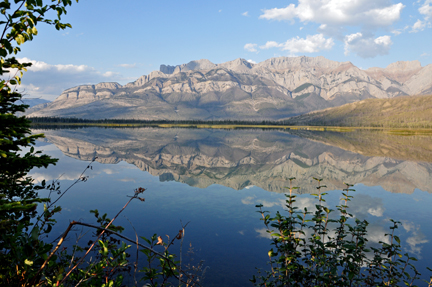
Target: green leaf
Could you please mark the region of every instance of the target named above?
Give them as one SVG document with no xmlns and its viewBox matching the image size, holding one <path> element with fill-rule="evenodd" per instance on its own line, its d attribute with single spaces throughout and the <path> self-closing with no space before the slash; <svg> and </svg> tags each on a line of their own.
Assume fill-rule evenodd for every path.
<svg viewBox="0 0 432 287">
<path fill-rule="evenodd" d="M 400 243 L 400 238 L 399 237 L 395 235 L 394 238 L 399 245 Z"/>
<path fill-rule="evenodd" d="M 18 34 L 16 38 L 15 39 L 18 44 L 19 45 L 23 44 L 25 41 L 25 39 L 23 35 L 22 34 Z"/>
<path fill-rule="evenodd" d="M 39 226 L 36 225 L 33 229 L 31 233 L 31 236 L 32 240 L 37 240 L 39 238 L 40 232 Z"/>
<path fill-rule="evenodd" d="M 33 261 L 29 260 L 30 259 L 25 259 L 24 263 L 27 265 L 31 266 L 32 264 L 33 266 Z"/>
</svg>

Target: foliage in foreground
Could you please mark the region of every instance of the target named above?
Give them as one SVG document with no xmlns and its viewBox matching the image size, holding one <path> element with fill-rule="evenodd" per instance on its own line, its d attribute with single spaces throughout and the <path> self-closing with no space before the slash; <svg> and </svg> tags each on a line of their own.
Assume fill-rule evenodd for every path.
<svg viewBox="0 0 432 287">
<path fill-rule="evenodd" d="M 21 51 L 20 46 L 34 38 L 38 33 L 37 24 L 43 23 L 53 25 L 58 31 L 72 26 L 61 22 L 61 16 L 67 13 L 66 8 L 72 4 L 72 0 L 1 0 L 0 5 L 0 12 L 3 18 L 0 22 L 2 33 L 0 37 L 0 218 L 0 286 L 123 286 L 124 273 L 133 274 L 133 285 L 137 286 L 140 278 L 148 286 L 168 285 L 174 282 L 191 286 L 199 285 L 194 272 L 200 270 L 195 267 L 190 270 L 181 269 L 181 256 L 180 261 L 167 250 L 178 240 L 183 240 L 184 228 L 168 244 L 155 234 L 149 239 L 141 237 L 148 245 L 141 244 L 138 237 L 133 240 L 121 235 L 123 228 L 111 224 L 133 199 L 145 200 L 141 196 L 144 188 L 138 188 L 128 202 L 113 219 L 109 219 L 106 214 L 102 215 L 96 210 L 92 211 L 97 219 L 97 225 L 72 221 L 55 246 L 44 240 L 52 230 L 56 223 L 54 216 L 62 209 L 56 203 L 67 191 L 61 192 L 57 181 L 47 185 L 44 180 L 40 185 L 36 185 L 27 173 L 34 168 L 47 167 L 57 161 L 34 149 L 35 140 L 43 135 L 30 135 L 30 121 L 18 114 L 23 113 L 28 106 L 20 103 L 23 95 L 17 91 L 23 74 L 32 63 L 22 63 L 13 56 Z M 95 230 L 93 239 L 87 244 L 75 244 L 70 254 L 63 244 L 70 231 L 78 224 Z M 137 253 L 135 262 L 131 261 L 126 251 L 130 246 L 118 239 L 135 244 Z M 145 253 L 146 265 L 138 268 L 138 253 Z M 40 198 L 39 193 L 46 189 L 50 194 L 45 198 Z M 87 179 L 83 173 L 72 185 Z M 44 203 L 43 211 L 37 213 L 37 205 Z M 51 195 L 57 193 L 61 196 L 52 202 Z M 143 275 L 136 279 L 137 273 Z"/>
<path fill-rule="evenodd" d="M 325 186 L 321 185 L 322 179 L 318 179 L 318 193 L 313 195 L 319 198 L 315 213 L 309 212 L 305 207 L 303 211 L 294 206 L 296 196 L 291 192 L 299 187 L 292 187 L 292 181 L 296 178 L 291 178 L 286 203 L 288 215 L 283 215 L 278 212 L 272 218 L 267 211 L 262 210 L 263 205 L 257 205 L 268 232 L 272 237 L 272 244 L 276 250 L 270 249 L 269 254 L 271 270 L 251 280 L 256 286 L 398 286 L 402 285 L 413 286 L 420 275 L 413 263 L 417 259 L 406 254 L 401 254 L 400 238 L 394 234 L 399 222 L 392 220 L 391 232 L 384 235 L 389 237 L 389 244 L 381 241 L 379 248 L 367 247 L 367 227 L 369 223 L 365 220 L 361 221 L 355 218 L 348 211 L 348 203 L 352 197 L 349 193 L 352 185 L 348 184 L 343 191 L 340 205 L 336 206 L 337 211 L 328 208 L 323 205 L 325 193 L 320 192 Z M 332 220 L 332 215 L 338 211 L 339 218 Z M 432 286 L 432 275 L 430 281 L 426 282 L 428 287 Z"/>
</svg>

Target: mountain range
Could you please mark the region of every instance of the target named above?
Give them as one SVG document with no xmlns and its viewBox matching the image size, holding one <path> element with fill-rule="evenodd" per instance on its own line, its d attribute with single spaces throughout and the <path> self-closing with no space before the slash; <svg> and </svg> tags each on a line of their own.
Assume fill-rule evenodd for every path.
<svg viewBox="0 0 432 287">
<path fill-rule="evenodd" d="M 432 94 L 432 64 L 424 67 L 417 61 L 392 63 L 385 68 L 371 68 L 363 70 L 348 62 L 338 62 L 329 60 L 323 57 L 306 57 L 282 57 L 274 58 L 255 64 L 240 58 L 226 63 L 216 64 L 204 59 L 175 66 L 161 65 L 159 71 L 155 71 L 123 86 L 117 83 L 101 83 L 93 85 L 83 85 L 65 90 L 57 99 L 52 102 L 36 106 L 26 111 L 29 117 L 47 116 L 84 118 L 91 119 L 133 119 L 154 120 L 158 119 L 175 120 L 195 119 L 200 120 L 229 119 L 254 120 L 276 120 L 330 107 L 333 107 L 369 98 L 391 98 L 399 96 Z"/>
</svg>

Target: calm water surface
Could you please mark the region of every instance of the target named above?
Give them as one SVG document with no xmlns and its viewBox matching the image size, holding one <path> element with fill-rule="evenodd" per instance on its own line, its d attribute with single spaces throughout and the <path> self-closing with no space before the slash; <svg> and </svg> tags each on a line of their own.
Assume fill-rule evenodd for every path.
<svg viewBox="0 0 432 287">
<path fill-rule="evenodd" d="M 183 249 L 185 254 L 190 243 L 194 249 L 193 263 L 204 260 L 205 271 L 204 286 L 250 286 L 249 281 L 257 268 L 266 268 L 270 243 L 255 205 L 261 203 L 272 213 L 283 209 L 288 178 L 297 177 L 296 184 L 301 187 L 298 200 L 299 206 L 312 208 L 317 202 L 310 194 L 316 189 L 312 177 L 322 177 L 328 188 L 327 205 L 337 205 L 345 181 L 355 185 L 356 193 L 350 209 L 356 217 L 370 221 L 368 239 L 372 244 L 389 240 L 383 236 L 389 229 L 389 217 L 402 222 L 398 231 L 404 251 L 420 258 L 417 267 L 427 277 L 425 266 L 432 266 L 432 207 L 432 138 L 418 136 L 404 137 L 368 132 L 337 133 L 297 131 L 174 129 L 141 128 L 128 129 L 84 128 L 80 129 L 34 130 L 46 134 L 46 142 L 38 142 L 38 147 L 46 153 L 60 159 L 56 166 L 31 172 L 36 180 L 60 178 L 63 189 L 73 182 L 94 157 L 98 157 L 91 170 L 87 170 L 88 181 L 78 184 L 61 199 L 60 204 L 63 208 L 53 238 L 63 232 L 71 220 L 96 223 L 88 210 L 97 209 L 113 217 L 124 205 L 137 187 L 145 187 L 145 202 L 133 201 L 115 222 L 126 227 L 125 235 L 135 238 L 131 222 L 139 235 L 148 236 L 154 234 L 175 236 L 182 225 L 188 223 Z M 180 244 L 175 244 L 173 251 L 178 250 Z"/>
</svg>

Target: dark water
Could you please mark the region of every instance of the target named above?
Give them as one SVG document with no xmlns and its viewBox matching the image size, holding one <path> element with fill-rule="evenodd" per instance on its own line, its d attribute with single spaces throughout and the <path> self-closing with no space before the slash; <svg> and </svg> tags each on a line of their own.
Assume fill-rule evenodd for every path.
<svg viewBox="0 0 432 287">
<path fill-rule="evenodd" d="M 85 129 L 37 130 L 46 134 L 46 142 L 37 143 L 44 152 L 60 159 L 58 165 L 45 170 L 34 170 L 31 175 L 37 180 L 52 180 L 60 177 L 62 186 L 66 187 L 76 179 L 91 160 L 97 156 L 93 169 L 86 172 L 90 179 L 74 187 L 60 201 L 63 210 L 53 237 L 62 233 L 72 219 L 95 223 L 89 210 L 96 209 L 112 217 L 121 209 L 136 188 L 143 187 L 147 189 L 144 194 L 145 202 L 133 201 L 115 223 L 126 226 L 125 235 L 135 238 L 131 222 L 139 235 L 148 236 L 154 234 L 175 236 L 182 225 L 188 223 L 183 249 L 184 258 L 190 243 L 194 247 L 193 264 L 203 260 L 205 269 L 204 286 L 250 286 L 249 281 L 257 268 L 266 268 L 267 254 L 271 244 L 254 205 L 262 203 L 272 213 L 283 209 L 288 178 L 296 177 L 296 185 L 301 187 L 297 202 L 300 207 L 313 207 L 317 200 L 309 194 L 315 190 L 314 176 L 323 178 L 328 188 L 327 204 L 333 207 L 338 204 L 344 182 L 355 184 L 355 197 L 351 204 L 351 211 L 357 218 L 369 220 L 369 242 L 389 241 L 383 234 L 389 232 L 389 217 L 402 222 L 398 231 L 404 251 L 420 259 L 416 265 L 427 279 L 425 266 L 432 266 L 431 226 L 432 210 L 432 141 L 430 137 L 400 137 L 376 133 L 357 132 L 340 134 L 336 133 L 245 130 L 158 129 L 154 128 L 123 129 L 86 128 Z M 177 242 L 172 251 L 178 250 L 180 246 Z"/>
</svg>

